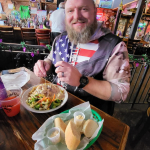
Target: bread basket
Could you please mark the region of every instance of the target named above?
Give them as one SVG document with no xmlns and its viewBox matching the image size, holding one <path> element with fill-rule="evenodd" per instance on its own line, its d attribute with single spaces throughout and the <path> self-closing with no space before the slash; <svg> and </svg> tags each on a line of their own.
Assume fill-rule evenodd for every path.
<svg viewBox="0 0 150 150">
<path fill-rule="evenodd" d="M 90 141 L 88 145 L 84 148 L 84 150 L 88 149 L 91 145 L 93 145 L 96 140 L 97 140 L 101 133 L 103 126 L 103 124 L 99 131 L 96 137 Z M 91 109 L 92 115 L 93 113 L 93 118 L 96 119 L 97 123 L 99 121 L 102 121 L 102 118 L 101 117 L 95 110 Z M 61 112 L 64 113 L 69 113 L 69 110 L 65 110 L 67 111 Z"/>
</svg>

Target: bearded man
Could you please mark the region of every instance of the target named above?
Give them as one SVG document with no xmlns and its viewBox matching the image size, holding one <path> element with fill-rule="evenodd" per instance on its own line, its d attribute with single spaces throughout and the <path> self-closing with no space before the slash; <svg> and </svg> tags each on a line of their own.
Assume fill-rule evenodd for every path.
<svg viewBox="0 0 150 150">
<path fill-rule="evenodd" d="M 58 83 L 65 87 L 68 91 L 82 99 L 89 102 L 93 105 L 106 112 L 111 115 L 113 114 L 114 106 L 115 102 L 119 103 L 125 100 L 128 94 L 130 87 L 129 79 L 130 75 L 129 68 L 129 62 L 127 49 L 125 43 L 120 40 L 120 38 L 114 35 L 107 29 L 102 27 L 102 23 L 98 23 L 96 19 L 96 8 L 94 4 L 93 0 L 67 0 L 65 7 L 66 20 L 66 28 L 67 32 L 62 33 L 61 35 L 57 37 L 53 43 L 52 50 L 48 57 L 44 60 L 38 60 L 34 67 L 34 71 L 37 76 L 41 77 L 45 77 L 49 70 L 54 71 L 57 77 L 57 80 L 53 79 Z M 125 68 L 127 69 L 120 69 Z"/>
</svg>

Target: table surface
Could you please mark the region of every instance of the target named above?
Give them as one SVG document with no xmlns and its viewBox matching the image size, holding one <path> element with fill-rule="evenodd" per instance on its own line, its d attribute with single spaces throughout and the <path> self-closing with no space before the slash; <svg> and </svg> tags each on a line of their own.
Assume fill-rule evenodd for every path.
<svg viewBox="0 0 150 150">
<path fill-rule="evenodd" d="M 84 101 L 80 99 L 69 93 L 68 94 L 68 100 L 64 106 L 58 110 L 57 110 L 53 112 L 42 114 L 37 113 L 33 113 L 27 110 L 21 105 L 20 112 L 19 114 L 13 117 L 7 117 L 5 113 L 4 113 L 2 109 L 0 111 L 0 149 L 3 150 L 8 150 L 12 149 L 17 150 L 32 150 L 34 149 L 34 145 L 36 141 L 33 141 L 31 137 L 48 118 L 54 115 L 62 112 L 71 108 L 84 102 Z M 109 115 L 95 107 L 91 105 L 91 108 L 98 112 L 104 120 L 104 122 L 103 129 L 101 134 L 97 140 L 88 150 L 124 150 L 126 145 L 127 140 L 129 131 L 129 126 L 113 117 Z M 41 78 L 35 76 L 33 72 L 25 68 L 26 70 L 30 75 L 30 80 L 26 85 L 22 87 L 23 91 L 27 90 L 29 88 L 34 85 L 40 84 L 41 83 L 45 83 L 45 79 Z"/>
</svg>

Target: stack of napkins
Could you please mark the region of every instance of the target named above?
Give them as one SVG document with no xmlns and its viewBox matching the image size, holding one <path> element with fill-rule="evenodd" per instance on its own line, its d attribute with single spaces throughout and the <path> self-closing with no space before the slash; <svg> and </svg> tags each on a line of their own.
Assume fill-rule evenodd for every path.
<svg viewBox="0 0 150 150">
<path fill-rule="evenodd" d="M 13 74 L 7 74 L 1 75 L 1 78 L 4 84 L 5 88 L 14 87 L 21 87 L 25 85 L 30 79 L 30 75 L 25 71 L 21 71 Z"/>
</svg>

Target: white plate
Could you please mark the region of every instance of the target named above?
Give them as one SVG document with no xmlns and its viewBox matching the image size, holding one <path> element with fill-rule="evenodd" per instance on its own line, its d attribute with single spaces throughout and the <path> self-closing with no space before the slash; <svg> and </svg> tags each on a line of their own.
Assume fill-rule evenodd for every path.
<svg viewBox="0 0 150 150">
<path fill-rule="evenodd" d="M 33 87 L 38 86 L 36 85 L 31 87 L 27 90 L 26 90 L 22 96 L 21 100 L 21 104 L 28 110 L 32 112 L 39 113 L 46 113 L 54 111 L 60 108 L 67 102 L 68 98 L 68 94 L 66 90 L 60 86 L 56 85 L 61 89 L 59 90 L 63 90 L 65 93 L 65 98 L 61 104 L 61 105 L 53 109 L 47 110 L 37 110 L 33 108 L 30 107 L 26 102 L 27 98 L 28 100 L 28 95 L 30 91 L 31 91 Z M 52 84 L 51 82 L 50 84 Z"/>
</svg>

